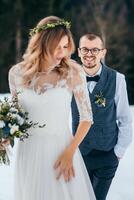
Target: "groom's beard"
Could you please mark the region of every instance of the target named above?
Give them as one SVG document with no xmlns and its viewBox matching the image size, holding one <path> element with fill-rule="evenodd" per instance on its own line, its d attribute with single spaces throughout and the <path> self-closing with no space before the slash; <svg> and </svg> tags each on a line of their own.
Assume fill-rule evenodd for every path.
<svg viewBox="0 0 134 200">
<path fill-rule="evenodd" d="M 96 57 L 92 56 L 88 57 L 89 56 L 84 56 L 83 59 L 83 65 L 85 68 L 92 69 L 96 67 Z"/>
</svg>

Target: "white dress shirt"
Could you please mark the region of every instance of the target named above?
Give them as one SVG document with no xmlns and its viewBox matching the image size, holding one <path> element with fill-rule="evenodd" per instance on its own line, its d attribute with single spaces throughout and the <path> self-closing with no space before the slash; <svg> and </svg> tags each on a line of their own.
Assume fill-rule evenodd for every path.
<svg viewBox="0 0 134 200">
<path fill-rule="evenodd" d="M 115 98 L 114 98 L 117 111 L 116 109 L 117 116 L 116 117 L 118 128 L 119 128 L 118 139 L 117 143 L 114 148 L 114 151 L 117 157 L 122 158 L 128 146 L 132 140 L 132 118 L 128 101 L 127 91 L 125 77 L 124 75 L 118 72 L 117 71 L 116 81 L 116 85 Z M 94 81 L 89 81 L 87 84 L 90 92 L 91 94 L 94 88 L 97 83 Z M 102 66 L 101 65 L 98 71 L 95 75 L 100 75 L 102 70 Z M 91 75 L 87 74 L 85 75 L 91 77 L 89 76 Z"/>
</svg>

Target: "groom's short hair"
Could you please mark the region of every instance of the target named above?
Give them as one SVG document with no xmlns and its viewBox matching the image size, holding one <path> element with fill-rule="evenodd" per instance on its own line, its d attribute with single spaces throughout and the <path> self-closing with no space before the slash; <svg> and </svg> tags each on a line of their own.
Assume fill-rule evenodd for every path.
<svg viewBox="0 0 134 200">
<path fill-rule="evenodd" d="M 81 36 L 80 39 L 79 44 L 81 40 L 84 36 L 85 37 L 91 41 L 97 38 L 99 38 L 100 39 L 102 43 L 102 47 L 105 48 L 105 39 L 102 37 L 93 33 L 89 32 L 90 33 L 87 33 Z"/>
</svg>

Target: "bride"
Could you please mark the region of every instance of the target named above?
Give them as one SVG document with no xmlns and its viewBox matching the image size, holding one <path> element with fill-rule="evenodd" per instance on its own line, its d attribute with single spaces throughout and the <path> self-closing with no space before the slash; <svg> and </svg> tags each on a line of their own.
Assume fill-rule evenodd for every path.
<svg viewBox="0 0 134 200">
<path fill-rule="evenodd" d="M 71 33 L 69 29 L 70 23 L 54 16 L 43 18 L 30 33 L 31 37 L 26 52 L 23 57 L 23 61 L 12 67 L 9 72 L 9 83 L 12 96 L 19 92 L 18 97 L 19 102 L 24 109 L 29 113 L 30 120 L 31 120 L 40 124 L 47 124 L 42 128 L 30 128 L 29 131 L 30 137 L 23 142 L 19 141 L 17 152 L 15 175 L 15 195 L 14 199 L 19 200 L 95 200 L 94 194 L 86 169 L 79 151 L 78 147 L 87 133 L 92 123 L 92 115 L 89 97 L 87 92 L 85 76 L 81 67 L 69 58 L 74 51 L 74 45 Z M 69 120 L 71 101 L 73 93 L 74 95 L 79 109 L 80 117 L 80 122 L 75 136 L 73 136 L 69 127 Z"/>
</svg>

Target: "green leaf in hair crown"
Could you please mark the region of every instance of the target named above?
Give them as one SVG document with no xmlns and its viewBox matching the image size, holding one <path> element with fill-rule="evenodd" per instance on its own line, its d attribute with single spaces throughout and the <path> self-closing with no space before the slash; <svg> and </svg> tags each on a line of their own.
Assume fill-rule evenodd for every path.
<svg viewBox="0 0 134 200">
<path fill-rule="evenodd" d="M 29 35 L 31 36 L 35 35 L 35 34 L 47 29 L 51 29 L 56 27 L 59 26 L 64 26 L 68 29 L 70 29 L 71 25 L 71 22 L 63 20 L 59 20 L 61 21 L 58 21 L 54 23 L 48 23 L 43 25 L 39 25 L 32 29 L 30 29 L 30 31 Z"/>
</svg>

